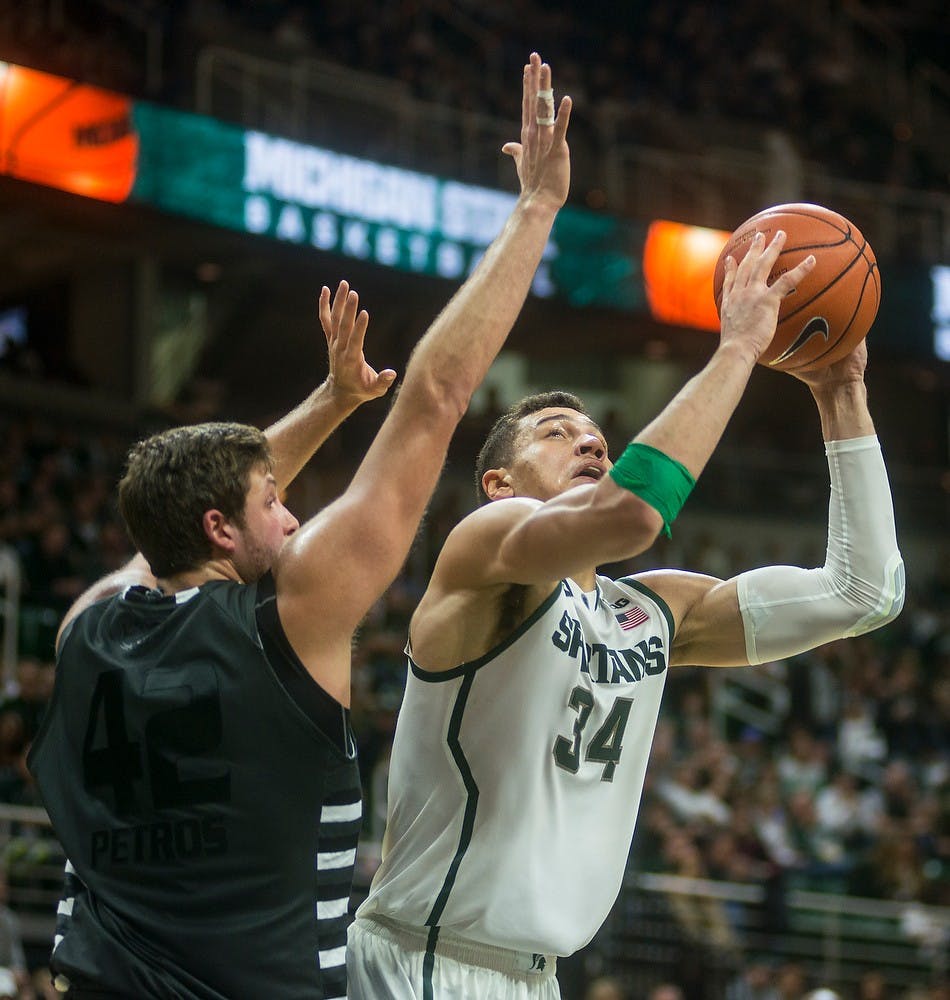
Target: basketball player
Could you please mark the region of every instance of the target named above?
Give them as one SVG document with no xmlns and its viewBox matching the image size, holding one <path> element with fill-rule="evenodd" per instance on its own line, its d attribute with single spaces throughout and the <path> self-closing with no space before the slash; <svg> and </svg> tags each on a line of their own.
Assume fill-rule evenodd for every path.
<svg viewBox="0 0 950 1000">
<path fill-rule="evenodd" d="M 903 601 L 903 578 L 887 478 L 866 402 L 864 345 L 829 369 L 802 376 L 818 406 L 832 474 L 827 560 L 823 568 L 764 567 L 726 581 L 679 571 L 654 571 L 615 581 L 595 573 L 595 567 L 641 554 L 674 519 L 719 439 L 757 360 L 774 335 L 780 301 L 814 265 L 811 257 L 770 285 L 766 282 L 786 236 L 779 232 L 768 247 L 759 233 L 741 264 L 727 264 L 720 344 L 709 362 L 612 465 L 602 433 L 575 396 L 552 392 L 523 400 L 497 421 L 479 455 L 476 481 L 488 502 L 451 531 L 410 627 L 408 680 L 390 761 L 388 820 L 380 869 L 350 931 L 351 1000 L 558 997 L 555 962 L 585 945 L 603 923 L 621 885 L 667 670 L 680 664 L 722 666 L 774 661 L 842 636 L 864 633 L 897 616 Z"/>
<path fill-rule="evenodd" d="M 400 570 L 438 477 L 452 433 L 520 311 L 569 183 L 568 123 L 571 99 L 563 98 L 556 121 L 549 67 L 534 53 L 524 69 L 521 142 L 504 147 L 516 162 L 522 190 L 502 233 L 414 350 L 401 392 L 344 494 L 301 527 L 281 503 L 281 493 L 336 422 L 364 398 L 385 392 L 393 373 L 379 375 L 363 362 L 362 345 L 368 317 L 346 284 L 320 295 L 320 321 L 346 363 L 342 395 L 334 372 L 324 395 L 335 401 L 328 411 L 306 404 L 265 433 L 237 424 L 200 425 L 167 431 L 133 447 L 119 491 L 120 508 L 141 555 L 126 570 L 95 585 L 67 614 L 58 636 L 57 687 L 43 730 L 32 750 L 31 766 L 69 860 L 70 892 L 64 902 L 51 968 L 69 997 L 313 1000 L 344 997 L 347 908 L 361 814 L 358 773 L 349 716 L 351 642 L 356 625 Z"/>
</svg>

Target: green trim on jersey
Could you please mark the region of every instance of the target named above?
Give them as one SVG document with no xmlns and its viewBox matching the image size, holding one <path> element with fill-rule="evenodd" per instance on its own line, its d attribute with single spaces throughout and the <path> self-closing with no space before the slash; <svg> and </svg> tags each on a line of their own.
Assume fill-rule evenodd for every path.
<svg viewBox="0 0 950 1000">
<path fill-rule="evenodd" d="M 651 599 L 660 609 L 666 618 L 669 632 L 668 644 L 671 651 L 675 633 L 675 624 L 671 610 L 663 598 L 650 588 L 632 577 L 618 578 L 615 582 L 624 584 L 638 591 Z"/>
<path fill-rule="evenodd" d="M 457 694 L 446 736 L 446 742 L 461 776 L 466 790 L 466 800 L 458 846 L 432 909 L 425 922 L 426 926 L 437 926 L 455 882 L 458 870 L 472 838 L 479 795 L 479 790 L 460 742 L 460 733 L 467 700 L 476 675 L 472 670 L 464 679 Z"/>
<path fill-rule="evenodd" d="M 427 940 L 427 944 L 423 962 L 423 1000 L 434 1000 L 433 975 L 435 959 L 435 949 L 438 941 L 439 927 L 434 925 L 430 930 Z"/>
<path fill-rule="evenodd" d="M 475 678 L 475 673 L 472 669 L 464 678 L 457 694 L 446 737 L 446 741 L 463 781 L 466 792 L 466 800 L 458 845 L 432 909 L 425 922 L 430 929 L 423 965 L 423 1000 L 434 1000 L 432 979 L 435 961 L 435 950 L 439 933 L 439 922 L 455 883 L 459 868 L 472 840 L 479 795 L 479 790 L 460 742 L 460 732 L 468 697 Z"/>
<path fill-rule="evenodd" d="M 560 580 L 552 592 L 526 620 L 501 642 L 477 659 L 465 662 L 458 666 L 442 672 L 428 671 L 417 665 L 411 654 L 408 654 L 409 665 L 412 672 L 417 678 L 428 683 L 438 683 L 452 680 L 478 669 L 501 653 L 521 637 L 536 621 L 540 619 L 553 604 L 561 593 L 564 582 Z"/>
</svg>

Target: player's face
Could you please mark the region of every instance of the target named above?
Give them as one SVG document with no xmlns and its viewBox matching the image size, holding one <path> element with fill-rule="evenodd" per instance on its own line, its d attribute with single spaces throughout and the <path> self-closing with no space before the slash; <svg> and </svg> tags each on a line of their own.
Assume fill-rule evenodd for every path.
<svg viewBox="0 0 950 1000">
<path fill-rule="evenodd" d="M 523 418 L 516 445 L 515 456 L 507 472 L 514 496 L 528 496 L 545 501 L 577 486 L 594 484 L 600 480 L 611 467 L 604 438 L 598 426 L 578 411 L 562 407 L 552 407 L 538 411 Z"/>
<path fill-rule="evenodd" d="M 251 473 L 249 488 L 245 503 L 245 526 L 238 533 L 238 544 L 234 552 L 233 559 L 242 580 L 249 582 L 256 581 L 269 571 L 286 538 L 298 529 L 299 521 L 283 504 L 278 494 L 276 480 L 265 468 L 258 468 Z"/>
</svg>

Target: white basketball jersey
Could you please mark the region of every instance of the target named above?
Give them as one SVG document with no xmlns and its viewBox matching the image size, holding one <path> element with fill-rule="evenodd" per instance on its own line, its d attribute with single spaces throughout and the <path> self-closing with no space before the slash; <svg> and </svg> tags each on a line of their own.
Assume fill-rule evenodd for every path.
<svg viewBox="0 0 950 1000">
<path fill-rule="evenodd" d="M 567 956 L 586 944 L 603 923 L 620 890 L 666 676 L 673 626 L 671 613 L 661 598 L 635 581 L 597 577 L 597 592 L 586 596 L 568 579 L 507 639 L 483 657 L 443 673 L 425 672 L 410 658 L 406 692 L 397 725 L 389 776 L 389 813 L 381 865 L 358 915 L 381 914 L 410 925 L 446 927 L 467 939 L 503 948 Z"/>
</svg>

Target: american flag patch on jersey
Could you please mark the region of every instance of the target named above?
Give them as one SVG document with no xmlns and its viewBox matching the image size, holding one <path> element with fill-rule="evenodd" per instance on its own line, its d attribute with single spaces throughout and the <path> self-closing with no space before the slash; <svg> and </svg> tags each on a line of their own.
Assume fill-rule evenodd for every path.
<svg viewBox="0 0 950 1000">
<path fill-rule="evenodd" d="M 624 630 L 630 630 L 640 625 L 649 620 L 649 615 L 640 607 L 636 605 L 624 612 L 615 616 L 620 626 Z"/>
</svg>

